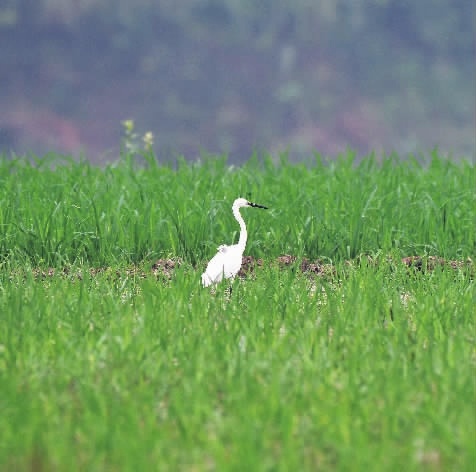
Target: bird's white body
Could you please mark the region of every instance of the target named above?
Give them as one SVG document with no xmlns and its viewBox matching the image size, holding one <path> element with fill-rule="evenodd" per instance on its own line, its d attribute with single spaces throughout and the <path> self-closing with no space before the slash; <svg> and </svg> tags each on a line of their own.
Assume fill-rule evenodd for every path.
<svg viewBox="0 0 476 472">
<path fill-rule="evenodd" d="M 205 287 L 212 285 L 216 285 L 224 279 L 233 279 L 237 274 L 241 267 L 243 254 L 246 246 L 247 238 L 247 232 L 245 223 L 240 213 L 239 209 L 243 207 L 253 207 L 266 209 L 266 207 L 250 202 L 243 198 L 239 198 L 234 201 L 232 208 L 234 217 L 238 222 L 240 226 L 240 235 L 239 242 L 234 245 L 222 245 L 218 247 L 218 252 L 209 262 L 205 271 L 201 276 L 202 284 Z"/>
<path fill-rule="evenodd" d="M 227 246 L 227 245 L 219 246 L 217 254 L 210 260 L 205 271 L 202 275 L 202 285 L 205 287 L 221 282 L 223 278 L 227 279 L 235 277 L 241 268 L 243 251 L 236 245 Z"/>
</svg>

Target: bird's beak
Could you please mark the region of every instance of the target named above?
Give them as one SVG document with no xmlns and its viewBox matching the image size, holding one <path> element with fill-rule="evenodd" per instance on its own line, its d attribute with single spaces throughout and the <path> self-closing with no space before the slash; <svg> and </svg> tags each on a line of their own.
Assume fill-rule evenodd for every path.
<svg viewBox="0 0 476 472">
<path fill-rule="evenodd" d="M 267 209 L 268 209 L 268 207 L 258 204 L 252 202 L 248 202 L 249 206 L 256 208 Z"/>
</svg>

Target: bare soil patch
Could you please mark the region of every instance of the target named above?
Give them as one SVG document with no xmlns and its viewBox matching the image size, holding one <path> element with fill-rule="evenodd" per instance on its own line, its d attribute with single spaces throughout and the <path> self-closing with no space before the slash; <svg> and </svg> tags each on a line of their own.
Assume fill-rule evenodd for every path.
<svg viewBox="0 0 476 472">
<path fill-rule="evenodd" d="M 120 278 L 124 276 L 146 278 L 152 275 L 165 281 L 170 280 L 175 272 L 184 262 L 179 258 L 164 258 L 158 260 L 150 266 L 133 265 L 125 268 L 99 267 L 86 269 L 74 268 L 67 266 L 60 268 L 33 268 L 31 272 L 36 279 L 45 279 L 55 277 L 70 278 L 83 280 L 86 270 L 90 277 L 104 275 L 113 279 Z M 331 278 L 336 275 L 336 269 L 334 265 L 319 259 L 311 260 L 290 255 L 282 255 L 271 261 L 265 261 L 261 258 L 255 258 L 251 256 L 243 256 L 242 266 L 238 274 L 241 277 L 245 277 L 266 266 L 276 266 L 283 270 L 291 270 L 314 276 Z M 378 266 L 384 263 L 396 265 L 401 264 L 407 267 L 411 273 L 423 273 L 430 272 L 438 268 L 449 268 L 456 271 L 461 270 L 468 271 L 474 277 L 474 262 L 470 257 L 465 260 L 449 260 L 435 256 L 409 256 L 397 261 L 390 259 L 378 259 L 367 256 L 362 256 L 354 260 L 348 260 L 345 264 L 350 267 L 360 267 L 365 259 L 365 265 Z"/>
</svg>

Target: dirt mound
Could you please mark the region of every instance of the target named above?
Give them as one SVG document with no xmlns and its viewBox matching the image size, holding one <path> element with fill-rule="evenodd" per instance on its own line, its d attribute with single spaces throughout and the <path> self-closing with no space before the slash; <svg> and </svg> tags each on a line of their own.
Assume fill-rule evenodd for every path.
<svg viewBox="0 0 476 472">
<path fill-rule="evenodd" d="M 283 270 L 292 270 L 315 276 L 331 277 L 336 275 L 336 269 L 334 265 L 319 259 L 312 261 L 306 258 L 299 258 L 287 254 L 265 263 L 263 259 L 245 255 L 242 260 L 242 266 L 238 274 L 240 277 L 244 277 L 266 266 L 270 267 L 276 266 Z M 346 266 L 353 267 L 359 267 L 364 263 L 376 267 L 385 263 L 394 264 L 402 264 L 414 273 L 419 272 L 423 273 L 432 271 L 439 267 L 445 267 L 455 270 L 469 270 L 470 275 L 474 276 L 474 262 L 470 257 L 465 260 L 449 260 L 435 256 L 409 256 L 397 261 L 390 259 L 378 259 L 367 256 L 362 256 L 354 260 L 345 261 Z M 125 276 L 144 278 L 153 275 L 164 280 L 170 280 L 175 272 L 184 262 L 179 258 L 160 258 L 148 268 L 144 266 L 134 265 L 123 268 L 102 267 L 85 269 L 91 278 L 102 274 L 112 278 L 119 278 Z M 85 274 L 83 269 L 66 266 L 62 268 L 35 268 L 30 271 L 34 278 L 43 279 L 54 277 L 59 277 L 83 280 Z M 26 276 L 28 274 L 15 271 L 11 276 L 20 275 Z"/>
<path fill-rule="evenodd" d="M 413 268 L 419 271 L 431 271 L 438 267 L 448 266 L 453 269 L 474 268 L 472 259 L 468 258 L 464 261 L 456 260 L 447 260 L 443 258 L 435 256 L 429 256 L 425 257 L 417 256 L 411 256 L 402 258 L 402 262 L 409 268 Z"/>
</svg>

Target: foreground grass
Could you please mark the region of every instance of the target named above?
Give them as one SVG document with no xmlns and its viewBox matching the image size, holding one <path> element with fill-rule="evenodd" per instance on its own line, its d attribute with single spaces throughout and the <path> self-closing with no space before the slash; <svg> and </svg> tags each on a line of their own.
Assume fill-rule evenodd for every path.
<svg viewBox="0 0 476 472">
<path fill-rule="evenodd" d="M 439 266 L 432 271 L 413 271 L 397 261 L 402 255 L 427 254 L 463 259 L 474 256 L 472 168 L 436 159 L 425 168 L 414 162 L 352 165 L 348 161 L 312 170 L 299 166 L 250 163 L 242 169 L 228 170 L 222 162 L 173 169 L 157 167 L 137 171 L 123 164 L 103 170 L 72 162 L 53 171 L 31 168 L 23 162 L 3 163 L 1 195 L 0 346 L 0 470 L 472 470 L 475 463 L 475 388 L 474 275 L 470 269 Z M 336 273 L 314 278 L 297 270 L 266 265 L 247 279 L 235 281 L 231 299 L 221 287 L 214 295 L 198 286 L 200 270 L 217 243 L 230 240 L 229 202 L 248 188 L 257 201 L 274 207 L 266 221 L 250 214 L 250 253 L 270 259 L 283 252 L 334 260 Z M 151 275 L 150 262 L 157 256 L 171 253 L 185 261 L 169 278 Z M 64 276 L 35 278 L 33 266 L 69 267 Z M 378 263 L 347 264 L 344 260 L 366 250 Z M 128 263 L 139 261 L 147 277 L 123 269 Z M 212 202 L 209 216 L 202 209 L 217 195 L 227 195 L 223 202 Z M 88 266 L 108 266 L 91 277 Z"/>
<path fill-rule="evenodd" d="M 0 298 L 2 345 L 0 371 L 2 380 L 0 464 L 4 470 L 301 470 L 329 469 L 344 470 L 470 470 L 474 460 L 474 321 L 472 317 L 472 283 L 466 275 L 448 269 L 409 277 L 405 266 L 340 270 L 339 280 L 311 279 L 275 268 L 260 270 L 256 280 L 237 281 L 230 301 L 221 290 L 213 295 L 197 286 L 197 272 L 181 269 L 170 283 L 158 283 L 153 276 L 143 279 L 104 273 L 90 279 L 87 273 L 82 281 L 60 278 L 3 281 Z"/>
</svg>

